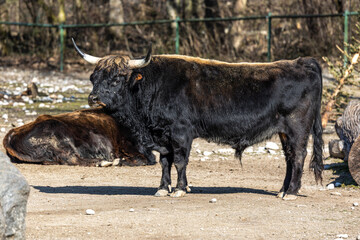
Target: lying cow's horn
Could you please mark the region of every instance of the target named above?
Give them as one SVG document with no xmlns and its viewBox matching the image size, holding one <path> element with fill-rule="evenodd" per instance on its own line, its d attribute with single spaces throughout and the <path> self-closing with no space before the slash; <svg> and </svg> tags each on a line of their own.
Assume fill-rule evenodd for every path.
<svg viewBox="0 0 360 240">
<path fill-rule="evenodd" d="M 142 68 L 146 66 L 150 63 L 151 59 L 152 45 L 152 43 L 149 48 L 148 52 L 145 58 L 132 60 L 131 61 L 130 59 L 128 64 L 130 69 L 141 68 Z"/>
<path fill-rule="evenodd" d="M 92 56 L 84 53 L 79 49 L 75 42 L 73 38 L 72 37 L 72 41 L 75 48 L 77 52 L 83 59 L 92 64 L 97 64 L 98 62 L 101 58 Z"/>
</svg>

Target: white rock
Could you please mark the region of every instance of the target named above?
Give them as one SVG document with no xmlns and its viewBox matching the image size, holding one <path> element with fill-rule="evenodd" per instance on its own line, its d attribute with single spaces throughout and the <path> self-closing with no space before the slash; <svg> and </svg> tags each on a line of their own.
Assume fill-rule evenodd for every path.
<svg viewBox="0 0 360 240">
<path fill-rule="evenodd" d="M 131 209 L 130 207 L 129 212 L 134 212 L 135 211 L 132 207 Z"/>
<path fill-rule="evenodd" d="M 265 148 L 266 147 L 259 147 L 257 153 L 266 153 Z"/>
<path fill-rule="evenodd" d="M 8 114 L 3 114 L 2 117 L 4 119 L 8 119 Z"/>
<path fill-rule="evenodd" d="M 218 148 L 217 153 L 227 155 L 231 155 L 235 153 L 235 150 L 233 149 L 229 148 L 227 149 L 219 149 Z"/>
<path fill-rule="evenodd" d="M 103 167 L 108 167 L 113 165 L 113 163 L 109 161 L 101 161 L 100 166 Z"/>
<path fill-rule="evenodd" d="M 80 108 L 85 109 L 89 109 L 91 107 L 88 105 L 81 105 Z"/>
<path fill-rule="evenodd" d="M 209 157 L 203 157 L 199 160 L 201 161 L 205 161 L 209 160 Z"/>
<path fill-rule="evenodd" d="M 271 149 L 268 149 L 268 152 L 273 155 L 277 154 L 275 153 L 277 152 Z"/>
<path fill-rule="evenodd" d="M 44 103 L 40 103 L 39 106 L 39 108 L 44 108 L 45 106 L 45 104 Z"/>
<path fill-rule="evenodd" d="M 212 203 L 216 203 L 217 201 L 217 199 L 215 198 L 212 199 L 208 202 Z"/>
<path fill-rule="evenodd" d="M 349 237 L 348 234 L 338 234 L 337 237 L 338 238 L 344 239 L 345 237 L 345 239 Z"/>
<path fill-rule="evenodd" d="M 329 194 L 337 196 L 341 196 L 341 193 L 339 192 L 332 192 Z"/>
<path fill-rule="evenodd" d="M 6 129 L 2 127 L 0 130 L 1 132 L 5 132 L 6 130 Z"/>
<path fill-rule="evenodd" d="M 328 187 L 325 187 L 329 190 L 331 190 L 335 188 L 335 185 L 332 183 L 326 186 Z"/>
<path fill-rule="evenodd" d="M 86 215 L 95 215 L 95 211 L 91 209 L 87 209 L 86 211 Z"/>
<path fill-rule="evenodd" d="M 208 151 L 204 151 L 203 154 L 205 156 L 209 156 L 213 154 L 212 152 Z"/>
<path fill-rule="evenodd" d="M 202 153 L 200 149 L 198 149 L 195 151 L 197 154 L 201 154 Z"/>
<path fill-rule="evenodd" d="M 254 151 L 252 146 L 247 148 L 243 151 L 246 153 L 252 153 Z"/>
<path fill-rule="evenodd" d="M 23 120 L 21 119 L 17 119 L 17 122 L 23 122 Z"/>
<path fill-rule="evenodd" d="M 276 143 L 272 142 L 266 142 L 266 144 L 265 148 L 274 150 L 278 150 L 279 148 L 279 147 Z"/>
<path fill-rule="evenodd" d="M 335 187 L 341 187 L 342 183 L 338 182 L 335 182 Z"/>
<path fill-rule="evenodd" d="M 29 104 L 33 104 L 34 103 L 33 100 L 29 100 L 28 102 Z"/>
<path fill-rule="evenodd" d="M 358 202 L 354 202 L 353 205 L 354 207 L 358 207 L 359 205 L 359 203 Z"/>
<path fill-rule="evenodd" d="M 118 166 L 120 163 L 120 158 L 117 158 L 113 160 L 112 165 L 114 166 Z"/>
</svg>

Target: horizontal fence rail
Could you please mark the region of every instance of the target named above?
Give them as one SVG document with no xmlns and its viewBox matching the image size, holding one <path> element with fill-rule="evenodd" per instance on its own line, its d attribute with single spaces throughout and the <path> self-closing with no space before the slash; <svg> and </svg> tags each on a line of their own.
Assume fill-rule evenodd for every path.
<svg viewBox="0 0 360 240">
<path fill-rule="evenodd" d="M 0 25 L 8 25 L 30 27 L 51 28 L 55 28 L 59 30 L 60 59 L 60 71 L 63 71 L 64 63 L 64 30 L 67 28 L 88 28 L 111 27 L 118 27 L 142 25 L 167 24 L 176 23 L 175 49 L 175 53 L 179 55 L 180 35 L 180 30 L 179 23 L 215 22 L 237 21 L 260 20 L 266 20 L 268 25 L 267 32 L 267 60 L 271 62 L 271 40 L 272 36 L 271 34 L 272 26 L 271 28 L 272 19 L 289 19 L 312 18 L 321 18 L 344 17 L 344 67 L 347 63 L 348 43 L 349 21 L 349 16 L 359 16 L 360 12 L 352 12 L 346 11 L 341 14 L 314 14 L 292 15 L 272 15 L 270 11 L 267 15 L 247 16 L 220 18 L 182 19 L 178 17 L 174 19 L 169 19 L 145 21 L 140 21 L 117 23 L 106 23 L 84 24 L 64 24 L 66 23 L 54 24 L 28 23 L 14 22 L 0 21 Z"/>
</svg>

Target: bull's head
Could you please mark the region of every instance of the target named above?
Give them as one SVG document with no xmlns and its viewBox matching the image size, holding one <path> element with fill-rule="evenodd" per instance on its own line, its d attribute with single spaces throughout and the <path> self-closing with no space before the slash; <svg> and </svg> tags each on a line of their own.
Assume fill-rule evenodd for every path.
<svg viewBox="0 0 360 240">
<path fill-rule="evenodd" d="M 89 106 L 101 105 L 111 110 L 121 107 L 120 105 L 126 104 L 127 99 L 126 98 L 127 94 L 125 92 L 145 77 L 141 70 L 149 64 L 151 60 L 151 45 L 145 58 L 137 59 L 131 59 L 127 56 L 116 56 L 112 55 L 103 57 L 102 58 L 89 55 L 81 51 L 77 46 L 73 38 L 72 40 L 77 52 L 83 59 L 92 64 L 96 64 L 96 68 L 90 78 L 93 85 L 93 89 L 88 98 Z"/>
</svg>

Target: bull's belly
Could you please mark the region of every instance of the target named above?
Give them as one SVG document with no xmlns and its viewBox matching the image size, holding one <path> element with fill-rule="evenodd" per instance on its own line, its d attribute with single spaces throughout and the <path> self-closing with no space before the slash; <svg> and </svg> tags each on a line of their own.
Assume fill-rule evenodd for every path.
<svg viewBox="0 0 360 240">
<path fill-rule="evenodd" d="M 270 138 L 275 134 L 281 132 L 281 129 L 276 125 L 272 125 L 265 128 L 264 127 L 260 128 L 254 128 L 245 130 L 243 129 L 238 129 L 234 127 L 227 129 L 216 130 L 211 130 L 205 131 L 200 133 L 198 137 L 205 139 L 208 141 L 213 142 L 220 144 L 224 144 L 232 146 L 234 148 L 239 148 L 240 146 L 247 147 L 252 145 L 263 141 Z"/>
</svg>

